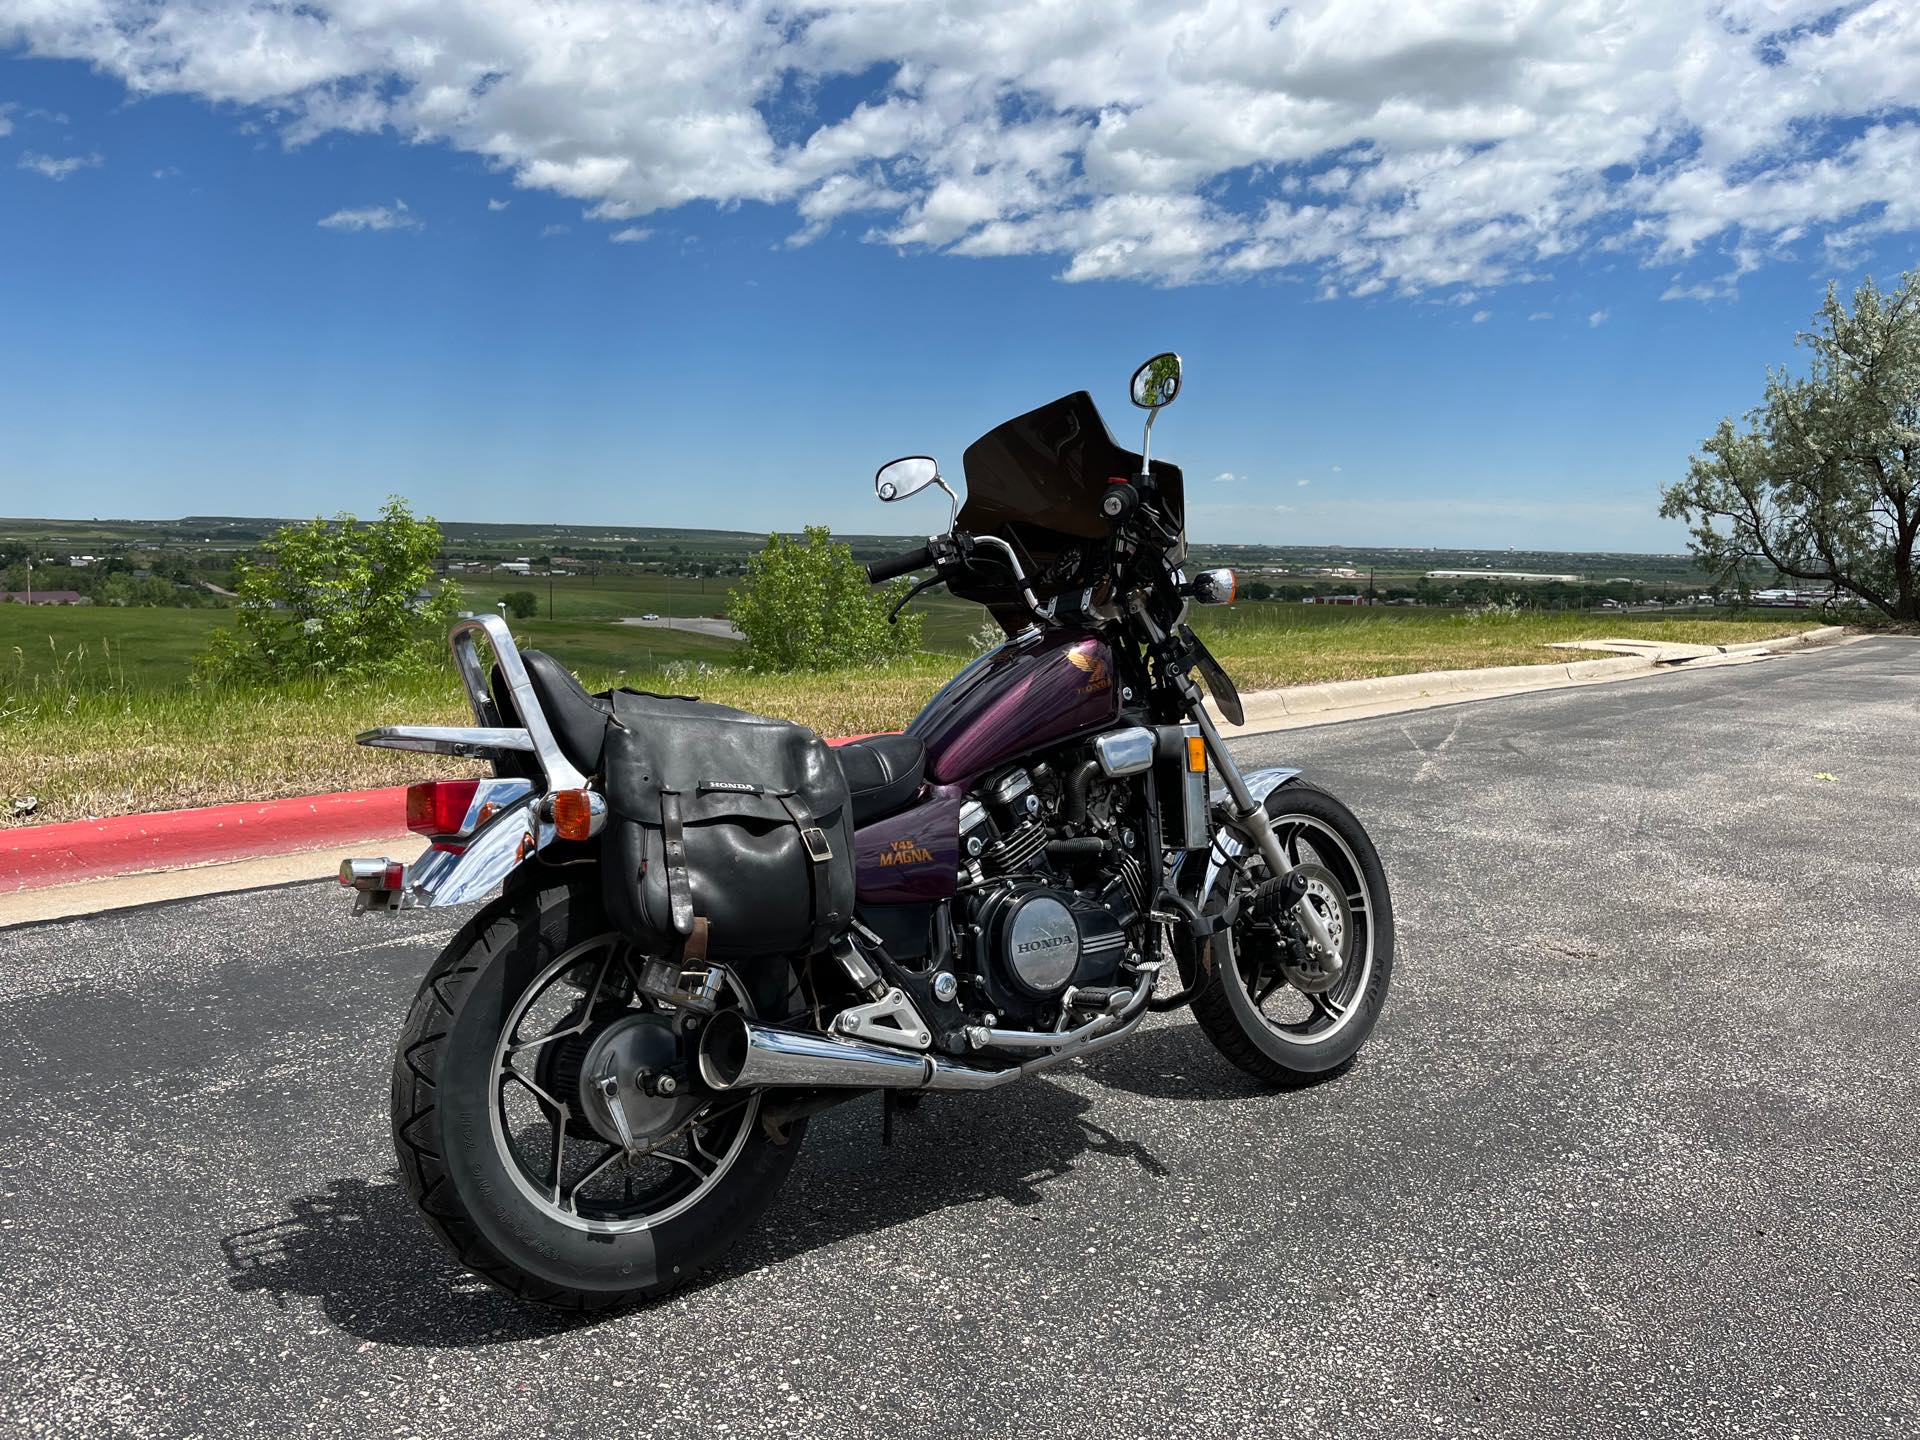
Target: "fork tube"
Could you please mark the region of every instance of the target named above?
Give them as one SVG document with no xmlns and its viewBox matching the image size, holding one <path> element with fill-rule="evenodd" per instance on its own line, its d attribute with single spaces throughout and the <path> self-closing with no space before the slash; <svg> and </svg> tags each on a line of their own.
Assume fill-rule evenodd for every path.
<svg viewBox="0 0 1920 1440">
<path fill-rule="evenodd" d="M 1231 826 L 1258 849 L 1275 880 L 1285 879 L 1296 868 L 1287 857 L 1265 816 L 1264 805 L 1253 799 L 1236 764 L 1205 708 L 1203 695 L 1197 684 L 1185 670 L 1168 676 L 1197 727 L 1229 793 Z M 1343 961 L 1320 914 L 1303 895 L 1293 909 L 1312 946 L 1319 950 L 1324 968 L 1337 973 Z M 1131 609 L 1155 646 L 1168 638 L 1138 597 Z"/>
</svg>

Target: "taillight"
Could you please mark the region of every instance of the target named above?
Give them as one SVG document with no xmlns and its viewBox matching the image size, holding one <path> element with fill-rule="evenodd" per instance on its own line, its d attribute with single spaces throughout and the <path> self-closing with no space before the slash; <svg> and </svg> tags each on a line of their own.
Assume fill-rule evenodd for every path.
<svg viewBox="0 0 1920 1440">
<path fill-rule="evenodd" d="M 408 786 L 406 801 L 406 825 L 410 831 L 430 837 L 457 836 L 467 833 L 466 819 L 480 784 L 477 780 L 419 782 Z"/>
</svg>

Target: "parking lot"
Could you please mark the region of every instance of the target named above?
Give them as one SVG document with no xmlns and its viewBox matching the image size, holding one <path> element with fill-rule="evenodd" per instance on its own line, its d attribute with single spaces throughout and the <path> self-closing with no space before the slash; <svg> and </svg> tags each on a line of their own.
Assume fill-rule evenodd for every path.
<svg viewBox="0 0 1920 1440">
<path fill-rule="evenodd" d="M 395 1180 L 386 1123 L 389 1049 L 416 981 L 463 912 L 354 919 L 333 886 L 289 887 L 0 932 L 0 1298 L 0 1431 L 10 1434 L 815 1436 L 1666 1435 L 1883 1436 L 1920 1434 L 1920 1094 L 1920 641 L 1880 639 L 1743 666 L 1356 721 L 1241 742 L 1246 762 L 1298 764 L 1353 805 L 1378 836 L 1395 892 L 1400 944 L 1393 994 L 1374 1042 L 1348 1077 L 1302 1093 L 1267 1094 L 1217 1057 L 1184 1013 L 1156 1017 L 1129 1044 L 984 1097 L 929 1097 L 881 1148 L 879 1101 L 868 1097 L 822 1117 L 764 1226 L 719 1273 L 657 1307 L 583 1326 L 531 1311 L 465 1278 L 413 1215 Z"/>
</svg>

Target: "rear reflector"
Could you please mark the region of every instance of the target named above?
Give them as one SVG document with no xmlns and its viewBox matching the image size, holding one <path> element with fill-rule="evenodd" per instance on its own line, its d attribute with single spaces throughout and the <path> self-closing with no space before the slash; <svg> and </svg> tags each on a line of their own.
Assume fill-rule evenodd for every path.
<svg viewBox="0 0 1920 1440">
<path fill-rule="evenodd" d="M 408 786 L 406 802 L 406 823 L 409 830 L 429 837 L 467 834 L 466 818 L 481 782 L 474 780 L 419 782 Z"/>
<path fill-rule="evenodd" d="M 1189 772 L 1197 774 L 1205 773 L 1207 766 L 1206 744 L 1203 738 L 1195 736 L 1185 738 L 1186 760 L 1186 767 Z"/>
<path fill-rule="evenodd" d="M 340 866 L 339 879 L 342 886 L 366 892 L 381 891 L 399 891 L 405 888 L 406 864 L 381 857 L 377 859 L 346 859 Z"/>
</svg>

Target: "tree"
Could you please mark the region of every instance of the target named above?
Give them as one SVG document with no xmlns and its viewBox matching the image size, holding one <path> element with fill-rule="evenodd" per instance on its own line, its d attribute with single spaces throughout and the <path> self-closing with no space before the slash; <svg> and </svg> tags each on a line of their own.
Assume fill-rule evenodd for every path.
<svg viewBox="0 0 1920 1440">
<path fill-rule="evenodd" d="M 1795 579 L 1828 582 L 1900 622 L 1920 621 L 1914 550 L 1920 531 L 1920 270 L 1914 270 L 1887 296 L 1869 279 L 1856 291 L 1850 311 L 1831 284 L 1813 330 L 1797 337 L 1812 353 L 1805 377 L 1769 371 L 1763 403 L 1747 414 L 1742 428 L 1725 418 L 1691 461 L 1687 479 L 1663 489 L 1662 514 L 1690 524 L 1693 551 L 1718 584 L 1739 587 L 1749 566 L 1763 565 Z"/>
<path fill-rule="evenodd" d="M 896 624 L 887 624 L 886 613 L 909 587 L 904 580 L 879 591 L 869 585 L 865 571 L 845 544 L 833 542 L 827 527 L 807 527 L 803 539 L 772 534 L 762 552 L 750 559 L 743 585 L 729 592 L 728 617 L 745 637 L 744 654 L 750 667 L 764 671 L 822 670 L 889 659 L 916 651 L 921 643 L 921 615 L 903 612 Z"/>
<path fill-rule="evenodd" d="M 531 619 L 538 613 L 538 598 L 530 591 L 512 591 L 502 597 L 510 615 L 516 619 Z"/>
<path fill-rule="evenodd" d="M 440 544 L 440 530 L 432 518 L 414 518 L 404 499 L 390 498 L 377 520 L 363 525 L 349 514 L 281 528 L 261 546 L 264 560 L 240 565 L 236 585 L 237 625 L 217 633 L 196 666 L 204 679 L 277 682 L 308 676 L 360 680 L 428 667 L 439 660 L 444 636 L 460 602 L 457 586 L 434 582 L 433 568 Z"/>
</svg>

